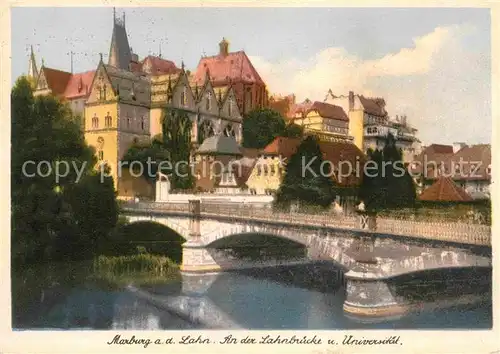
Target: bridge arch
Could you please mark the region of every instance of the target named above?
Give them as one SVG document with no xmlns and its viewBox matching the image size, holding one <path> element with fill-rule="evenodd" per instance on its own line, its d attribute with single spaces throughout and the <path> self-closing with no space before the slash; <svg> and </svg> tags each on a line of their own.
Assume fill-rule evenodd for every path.
<svg viewBox="0 0 500 354">
<path fill-rule="evenodd" d="M 129 224 L 141 222 L 147 222 L 159 224 L 164 226 L 172 230 L 182 237 L 184 240 L 188 240 L 190 232 L 189 227 L 189 220 L 182 218 L 176 218 L 159 216 L 145 215 L 130 215 L 126 217 Z"/>
<path fill-rule="evenodd" d="M 112 241 L 116 248 L 120 250 L 120 254 L 136 254 L 142 252 L 165 256 L 178 264 L 182 264 L 182 245 L 188 240 L 175 229 L 154 220 L 136 220 L 129 222 L 120 226 L 114 234 Z"/>
</svg>

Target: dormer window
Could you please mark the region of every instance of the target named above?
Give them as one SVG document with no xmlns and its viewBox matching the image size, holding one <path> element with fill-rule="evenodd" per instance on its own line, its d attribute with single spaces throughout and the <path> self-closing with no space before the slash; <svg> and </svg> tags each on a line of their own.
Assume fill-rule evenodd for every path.
<svg viewBox="0 0 500 354">
<path fill-rule="evenodd" d="M 231 116 L 232 114 L 233 99 L 231 95 L 228 99 L 228 115 Z"/>
</svg>

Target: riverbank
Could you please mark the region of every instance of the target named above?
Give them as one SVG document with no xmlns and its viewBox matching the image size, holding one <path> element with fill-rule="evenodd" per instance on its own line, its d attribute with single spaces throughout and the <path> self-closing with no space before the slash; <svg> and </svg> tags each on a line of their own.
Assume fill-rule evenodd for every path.
<svg viewBox="0 0 500 354">
<path fill-rule="evenodd" d="M 25 324 L 43 322 L 43 313 L 47 312 L 54 306 L 64 301 L 68 293 L 75 288 L 86 290 L 99 289 L 103 291 L 119 291 L 129 284 L 134 284 L 138 286 L 155 286 L 159 284 L 173 283 L 178 284 L 180 280 L 180 272 L 176 265 L 163 259 L 158 262 L 165 264 L 160 268 L 153 268 L 154 259 L 149 263 L 141 256 L 128 259 L 116 257 L 108 257 L 92 260 L 72 262 L 51 263 L 27 266 L 22 269 L 12 272 L 11 276 L 12 312 L 12 327 L 21 327 Z M 180 287 L 177 287 L 177 292 L 180 292 Z"/>
</svg>

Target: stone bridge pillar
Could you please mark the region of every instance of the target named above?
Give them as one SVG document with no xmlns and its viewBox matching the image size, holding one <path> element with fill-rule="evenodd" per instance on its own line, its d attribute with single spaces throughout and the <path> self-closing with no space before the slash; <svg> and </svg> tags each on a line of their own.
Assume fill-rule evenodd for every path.
<svg viewBox="0 0 500 354">
<path fill-rule="evenodd" d="M 187 241 L 183 245 L 183 256 L 181 270 L 184 273 L 202 273 L 218 271 L 220 268 L 214 260 L 206 248 L 201 239 L 201 229 L 200 224 L 201 214 L 201 206 L 199 200 L 189 200 L 189 209 L 191 214 L 189 222 L 189 236 Z"/>
<path fill-rule="evenodd" d="M 368 271 L 350 271 L 345 275 L 346 287 L 346 297 L 344 303 L 343 308 L 347 315 L 352 318 L 359 319 L 367 318 L 373 321 L 379 319 L 384 320 L 390 318 L 401 317 L 409 310 L 408 306 L 405 306 L 404 301 L 398 300 L 391 290 L 388 283 L 384 280 L 379 278 L 376 274 Z"/>
</svg>

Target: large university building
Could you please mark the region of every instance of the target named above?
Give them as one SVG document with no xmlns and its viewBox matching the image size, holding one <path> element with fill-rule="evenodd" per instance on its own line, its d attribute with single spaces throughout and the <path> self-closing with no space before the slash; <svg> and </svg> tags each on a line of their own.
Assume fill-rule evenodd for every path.
<svg viewBox="0 0 500 354">
<path fill-rule="evenodd" d="M 81 117 L 86 141 L 95 148 L 98 160 L 109 164 L 119 196 L 128 197 L 138 194 L 152 195 L 151 187 L 140 178 L 132 183 L 123 171 L 118 171 L 118 163 L 134 142 L 147 141 L 162 132 L 162 116 L 168 107 L 184 111 L 192 122 L 191 140 L 193 144 L 193 155 L 206 138 L 220 136 L 230 137 L 240 143 L 241 138 L 242 114 L 267 105 L 268 95 L 265 83 L 255 69 L 244 51 L 229 52 L 229 43 L 224 37 L 219 44 L 218 54 L 208 57 L 202 57 L 196 69 L 192 72 L 186 70 L 183 63 L 180 68 L 171 61 L 158 56 L 148 56 L 141 60 L 132 50 L 129 44 L 124 18 L 118 18 L 114 13 L 112 36 L 107 64 L 103 61 L 102 54 L 95 70 L 79 73 L 72 73 L 46 67 L 44 62 L 38 70 L 32 49 L 30 56 L 28 75 L 35 86 L 35 95 L 52 94 L 67 102 L 75 115 Z"/>
</svg>

